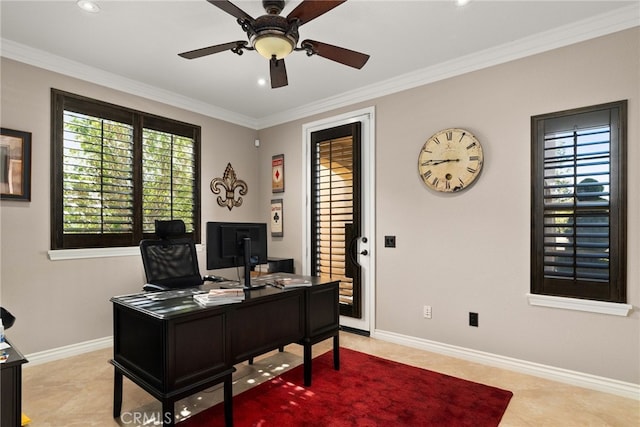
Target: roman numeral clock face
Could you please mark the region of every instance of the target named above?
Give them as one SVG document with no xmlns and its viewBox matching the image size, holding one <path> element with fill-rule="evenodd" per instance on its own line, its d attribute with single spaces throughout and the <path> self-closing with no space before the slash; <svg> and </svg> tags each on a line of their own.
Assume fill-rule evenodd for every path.
<svg viewBox="0 0 640 427">
<path fill-rule="evenodd" d="M 483 153 L 481 145 L 474 135 L 464 129 L 453 128 L 440 131 L 427 140 L 419 153 L 418 162 L 418 171 L 425 184 L 431 189 L 442 192 L 456 192 L 468 188 L 478 176 L 483 164 Z"/>
</svg>

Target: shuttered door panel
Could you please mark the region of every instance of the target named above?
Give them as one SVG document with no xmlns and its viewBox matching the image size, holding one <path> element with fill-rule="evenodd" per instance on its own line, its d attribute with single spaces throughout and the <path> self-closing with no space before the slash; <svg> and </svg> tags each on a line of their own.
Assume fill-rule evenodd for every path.
<svg viewBox="0 0 640 427">
<path fill-rule="evenodd" d="M 316 228 L 316 273 L 322 276 L 329 276 L 340 281 L 340 303 L 349 305 L 353 304 L 353 278 L 346 276 L 347 252 L 346 228 L 353 223 L 353 161 L 352 136 L 343 138 L 324 141 L 317 144 L 315 163 L 316 179 L 314 192 L 316 196 L 315 220 Z"/>
<path fill-rule="evenodd" d="M 311 136 L 312 145 L 311 154 L 311 223 L 311 274 L 331 278 L 340 282 L 340 315 L 358 318 L 362 317 L 362 269 L 357 260 L 358 242 L 361 237 L 361 212 L 360 208 L 361 198 L 360 164 L 361 124 L 357 122 L 313 132 Z"/>
</svg>

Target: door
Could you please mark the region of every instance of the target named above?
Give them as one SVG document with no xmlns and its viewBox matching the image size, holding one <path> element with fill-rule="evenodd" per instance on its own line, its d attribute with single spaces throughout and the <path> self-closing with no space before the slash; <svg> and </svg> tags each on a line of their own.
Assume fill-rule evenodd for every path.
<svg viewBox="0 0 640 427">
<path fill-rule="evenodd" d="M 303 266 L 305 273 L 340 280 L 340 303 L 341 325 L 370 334 L 373 295 L 372 276 L 372 225 L 370 205 L 372 186 L 370 177 L 373 163 L 368 159 L 372 154 L 371 112 L 360 117 L 329 120 L 317 126 L 309 126 L 306 131 L 306 150 L 308 202 L 306 211 L 307 231 L 307 264 Z"/>
<path fill-rule="evenodd" d="M 312 132 L 311 139 L 311 274 L 322 277 L 331 277 L 340 281 L 340 315 L 361 318 L 361 269 L 357 259 L 357 240 L 361 237 L 360 198 L 360 158 L 361 124 L 358 122 Z"/>
</svg>

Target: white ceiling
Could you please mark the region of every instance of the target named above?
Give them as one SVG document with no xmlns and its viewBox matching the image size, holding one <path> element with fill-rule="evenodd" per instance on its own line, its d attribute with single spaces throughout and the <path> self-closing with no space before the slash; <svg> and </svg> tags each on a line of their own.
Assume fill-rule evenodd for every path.
<svg viewBox="0 0 640 427">
<path fill-rule="evenodd" d="M 460 8 L 454 0 L 430 1 L 394 1 L 350 0 L 300 28 L 300 40 L 309 38 L 370 54 L 371 58 L 362 70 L 357 70 L 316 56 L 308 57 L 302 52 L 295 52 L 286 58 L 289 86 L 276 89 L 257 85 L 258 78 L 269 80 L 269 62 L 254 52 L 245 52 L 241 57 L 228 51 L 194 60 L 178 58 L 179 52 L 247 38 L 234 18 L 203 0 L 160 1 L 130 1 L 96 0 L 102 11 L 94 15 L 80 10 L 73 1 L 0 1 L 2 56 L 25 62 L 258 129 L 313 113 L 411 87 L 634 26 L 640 25 L 639 1 L 492 1 L 474 0 Z M 264 14 L 260 1 L 234 0 L 235 4 L 254 18 Z M 287 15 L 300 0 L 288 0 L 282 14 Z"/>
</svg>

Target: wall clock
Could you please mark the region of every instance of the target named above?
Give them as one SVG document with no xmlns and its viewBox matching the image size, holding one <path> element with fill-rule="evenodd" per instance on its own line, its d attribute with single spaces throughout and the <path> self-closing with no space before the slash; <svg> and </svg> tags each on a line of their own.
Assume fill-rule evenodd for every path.
<svg viewBox="0 0 640 427">
<path fill-rule="evenodd" d="M 481 144 L 475 136 L 467 130 L 456 128 L 449 128 L 437 132 L 426 141 L 421 150 L 418 157 L 418 171 L 423 181 L 429 188 L 441 192 L 455 192 L 463 190 L 469 187 L 479 175 L 483 165 L 483 153 Z"/>
</svg>

